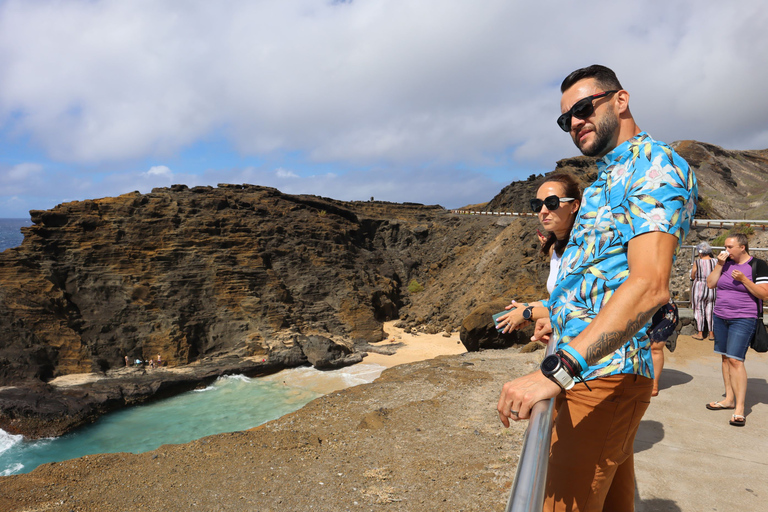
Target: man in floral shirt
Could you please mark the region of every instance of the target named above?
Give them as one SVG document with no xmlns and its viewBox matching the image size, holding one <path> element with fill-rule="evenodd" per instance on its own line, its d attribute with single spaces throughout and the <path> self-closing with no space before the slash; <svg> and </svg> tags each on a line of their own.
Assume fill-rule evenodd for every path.
<svg viewBox="0 0 768 512">
<path fill-rule="evenodd" d="M 686 162 L 667 145 L 654 140 L 637 126 L 629 110 L 629 93 L 623 89 L 614 72 L 603 66 L 595 65 L 572 72 L 562 83 L 561 115 L 558 123 L 584 155 L 598 157 L 598 179 L 584 191 L 582 202 L 549 304 L 553 336 L 557 343 L 558 353 L 545 359 L 540 370 L 505 384 L 497 407 L 503 424 L 528 418 L 534 402 L 557 396 L 544 510 L 593 511 L 634 510 L 634 475 L 633 442 L 641 419 L 650 402 L 654 374 L 647 329 L 652 315 L 669 300 L 669 279 L 674 258 L 692 223 L 697 195 L 696 178 Z"/>
</svg>

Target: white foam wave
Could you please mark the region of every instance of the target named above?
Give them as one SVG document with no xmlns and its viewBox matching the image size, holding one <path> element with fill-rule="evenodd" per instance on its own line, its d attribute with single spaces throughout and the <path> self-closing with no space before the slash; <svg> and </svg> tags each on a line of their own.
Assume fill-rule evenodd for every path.
<svg viewBox="0 0 768 512">
<path fill-rule="evenodd" d="M 4 470 L 0 471 L 0 476 L 9 476 L 17 473 L 21 471 L 24 467 L 24 465 L 20 463 L 15 463 L 9 467 Z"/>
<path fill-rule="evenodd" d="M 311 367 L 302 367 L 287 370 L 262 378 L 266 381 L 281 382 L 288 386 L 311 391 L 321 394 L 325 394 L 349 387 L 372 382 L 379 377 L 385 367 L 377 364 L 358 364 L 330 371 L 321 371 Z"/>
<path fill-rule="evenodd" d="M 230 383 L 242 382 L 245 383 L 250 383 L 252 379 L 244 375 L 227 375 L 218 377 L 214 383 L 204 388 L 192 390 L 198 393 L 209 391 Z"/>
<path fill-rule="evenodd" d="M 217 381 L 239 381 L 248 383 L 252 381 L 252 379 L 244 375 L 243 375 L 237 374 L 239 375 L 226 375 L 218 378 Z"/>
<path fill-rule="evenodd" d="M 0 454 L 6 451 L 23 440 L 23 435 L 13 435 L 6 432 L 0 429 Z"/>
<path fill-rule="evenodd" d="M 371 383 L 380 376 L 385 367 L 381 365 L 373 364 L 359 364 L 338 370 L 337 371 L 344 382 L 348 384 L 350 387 L 362 384 Z"/>
</svg>

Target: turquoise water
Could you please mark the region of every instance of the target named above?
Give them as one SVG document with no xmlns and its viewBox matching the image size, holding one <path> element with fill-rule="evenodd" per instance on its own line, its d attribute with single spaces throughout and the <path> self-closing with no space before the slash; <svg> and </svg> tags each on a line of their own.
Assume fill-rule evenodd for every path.
<svg viewBox="0 0 768 512">
<path fill-rule="evenodd" d="M 0 476 L 30 472 L 40 464 L 65 460 L 90 454 L 123 452 L 140 453 L 152 450 L 164 444 L 184 443 L 210 435 L 252 428 L 299 409 L 314 398 L 347 387 L 372 381 L 379 376 L 384 367 L 377 365 L 360 364 L 330 372 L 321 372 L 309 367 L 287 370 L 264 378 L 250 378 L 242 376 L 223 377 L 207 388 L 193 391 L 146 405 L 131 407 L 102 417 L 95 423 L 59 438 L 27 441 L 20 436 L 12 436 L 0 430 Z"/>
</svg>

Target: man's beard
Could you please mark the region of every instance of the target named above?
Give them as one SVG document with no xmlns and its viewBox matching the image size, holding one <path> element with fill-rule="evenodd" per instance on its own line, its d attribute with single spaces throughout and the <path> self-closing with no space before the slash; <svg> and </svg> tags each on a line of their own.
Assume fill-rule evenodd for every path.
<svg viewBox="0 0 768 512">
<path fill-rule="evenodd" d="M 577 140 L 575 143 L 583 155 L 591 157 L 597 156 L 607 152 L 608 146 L 612 141 L 612 139 L 619 126 L 619 120 L 617 116 L 607 112 L 604 117 L 598 121 L 594 131 L 595 137 L 591 147 L 580 147 Z"/>
</svg>

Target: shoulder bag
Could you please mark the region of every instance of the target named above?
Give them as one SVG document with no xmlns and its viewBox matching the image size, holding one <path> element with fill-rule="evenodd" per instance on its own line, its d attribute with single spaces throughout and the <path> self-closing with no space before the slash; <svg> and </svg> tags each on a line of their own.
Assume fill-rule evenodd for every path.
<svg viewBox="0 0 768 512">
<path fill-rule="evenodd" d="M 750 343 L 751 348 L 760 353 L 768 352 L 768 333 L 763 322 L 763 314 L 762 301 L 758 299 L 757 303 L 758 311 L 758 319 L 757 317 L 755 332 Z M 756 279 L 757 271 L 757 258 L 753 257 L 750 263 L 752 270 L 752 277 L 753 283 Z"/>
</svg>

